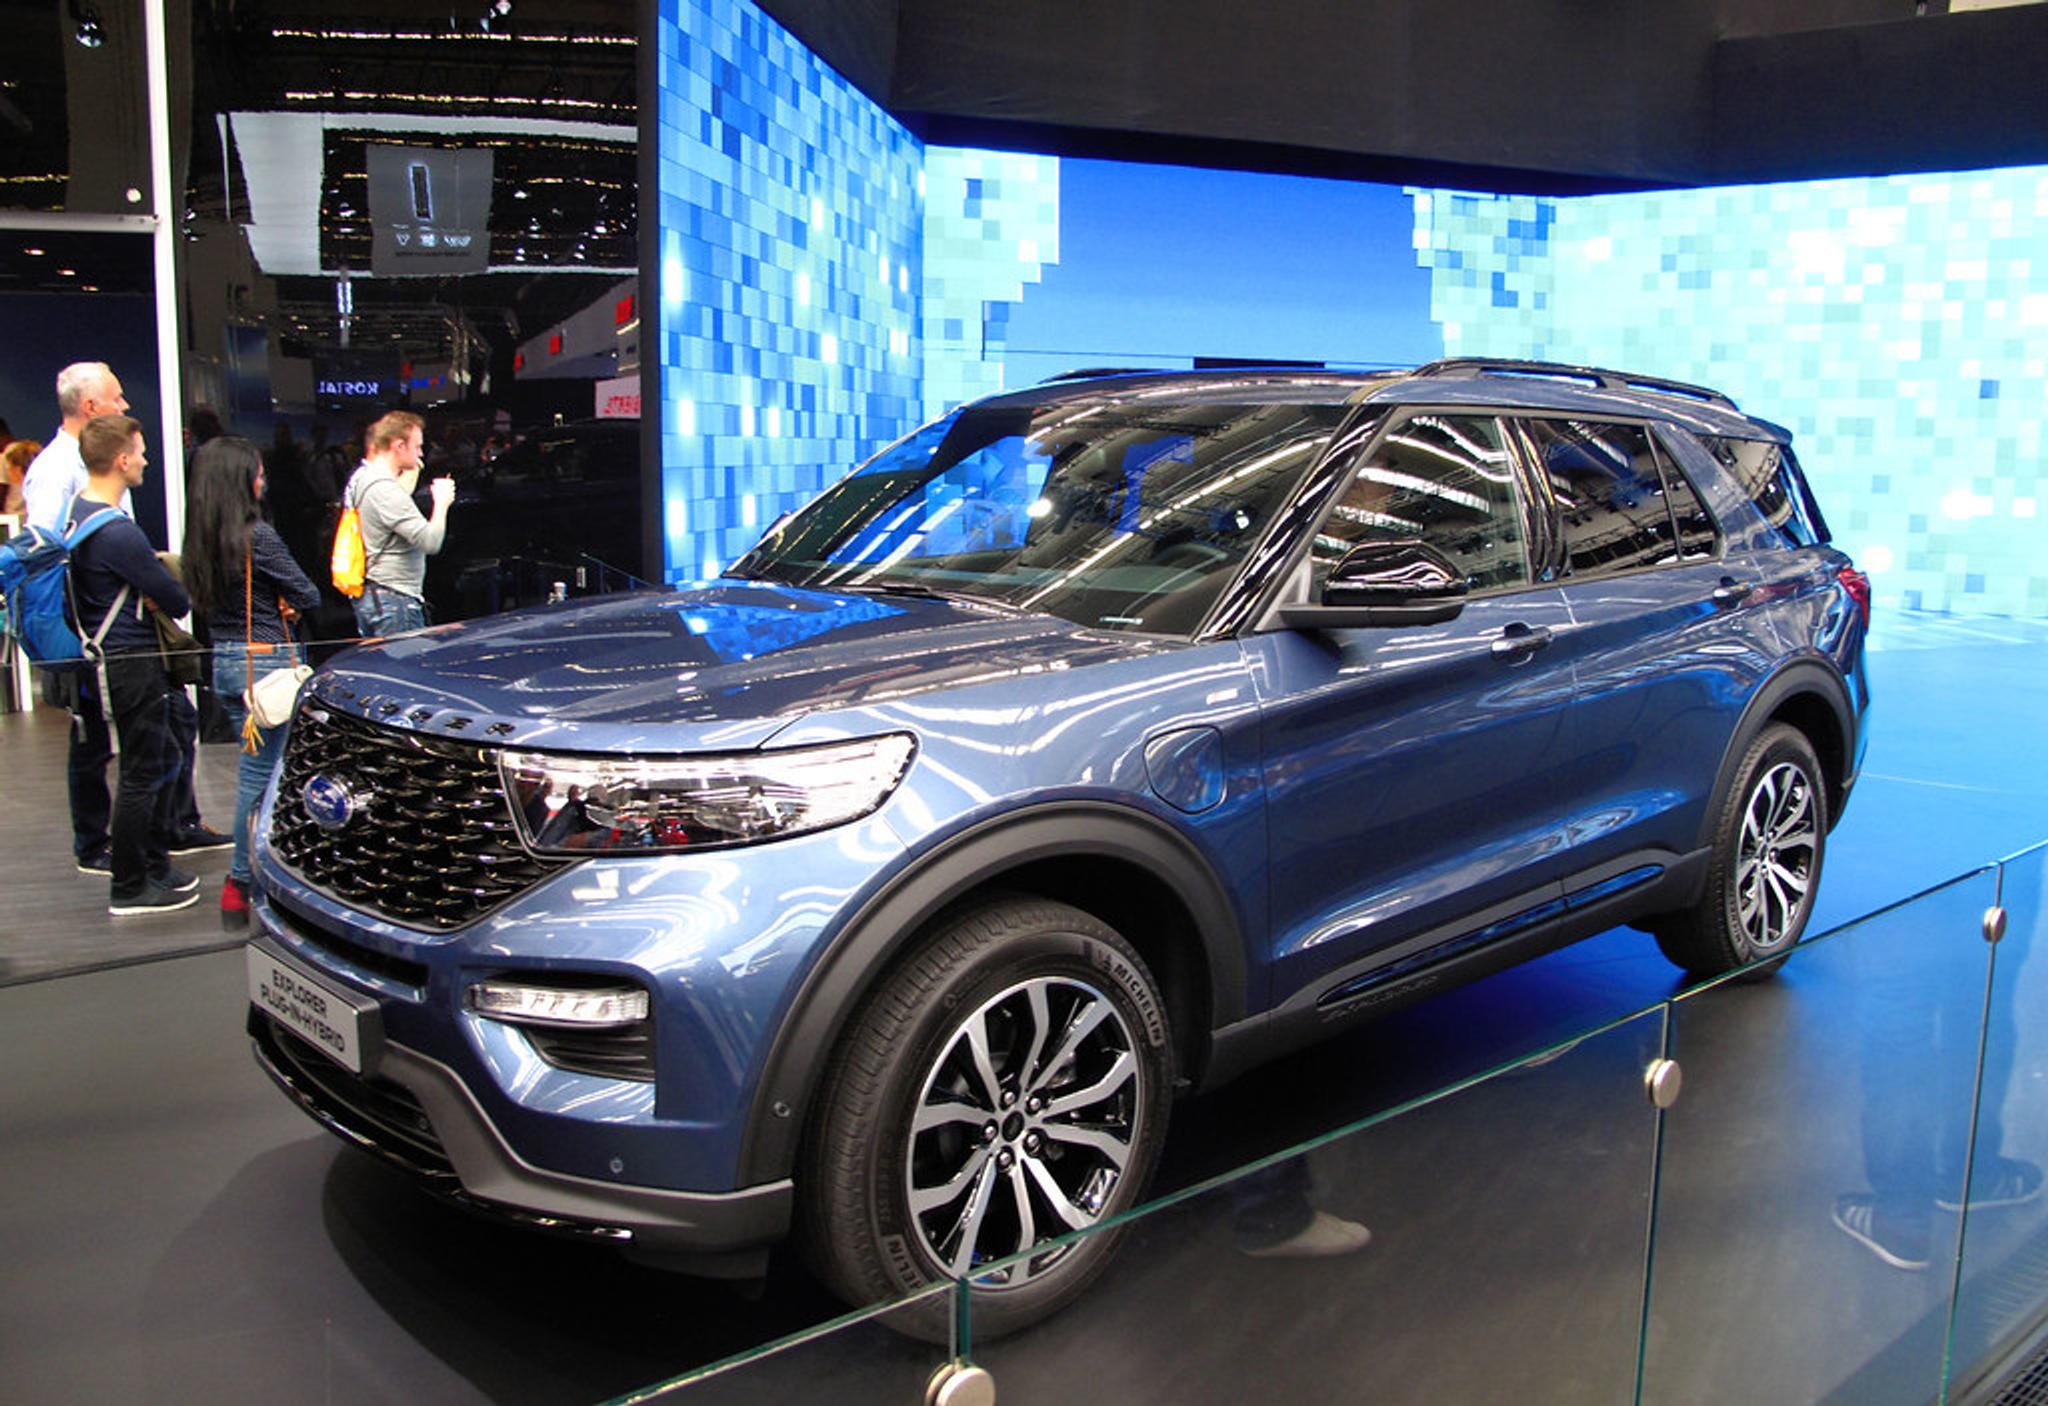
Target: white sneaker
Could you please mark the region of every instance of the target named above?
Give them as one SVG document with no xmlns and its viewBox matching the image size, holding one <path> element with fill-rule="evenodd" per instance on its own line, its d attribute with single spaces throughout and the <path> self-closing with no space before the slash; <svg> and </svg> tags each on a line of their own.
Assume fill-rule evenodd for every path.
<svg viewBox="0 0 2048 1406">
<path fill-rule="evenodd" d="M 1323 1258 L 1354 1253 L 1366 1247 L 1371 1239 L 1371 1232 L 1365 1225 L 1318 1210 L 1309 1225 L 1295 1235 L 1273 1245 L 1244 1251 L 1248 1256 L 1260 1258 Z"/>
</svg>

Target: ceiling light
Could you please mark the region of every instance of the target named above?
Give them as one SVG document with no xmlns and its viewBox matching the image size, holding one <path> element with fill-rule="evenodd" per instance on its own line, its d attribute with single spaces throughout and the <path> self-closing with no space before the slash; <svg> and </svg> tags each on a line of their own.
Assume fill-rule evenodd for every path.
<svg viewBox="0 0 2048 1406">
<path fill-rule="evenodd" d="M 28 248 L 23 251 L 26 256 L 39 257 L 45 255 L 45 250 L 39 247 Z"/>
<path fill-rule="evenodd" d="M 106 38 L 102 22 L 98 12 L 94 7 L 79 0 L 70 0 L 69 15 L 75 26 L 73 36 L 76 42 L 85 48 L 94 49 L 103 46 Z"/>
<path fill-rule="evenodd" d="M 60 268 L 57 271 L 60 276 L 67 277 L 72 277 L 76 276 L 76 270 L 69 268 Z"/>
</svg>

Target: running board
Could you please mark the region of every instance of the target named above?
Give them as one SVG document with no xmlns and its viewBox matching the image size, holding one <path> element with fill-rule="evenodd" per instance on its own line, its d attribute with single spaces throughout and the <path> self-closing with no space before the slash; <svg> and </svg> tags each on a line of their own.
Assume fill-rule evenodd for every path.
<svg viewBox="0 0 2048 1406">
<path fill-rule="evenodd" d="M 1625 859 L 1572 878 L 1580 887 L 1470 931 L 1458 932 L 1388 960 L 1383 954 L 1334 973 L 1297 993 L 1281 1006 L 1215 1032 L 1197 1087 L 1206 1091 L 1257 1065 L 1327 1037 L 1336 1028 L 1368 1020 L 1653 913 L 1683 908 L 1698 899 L 1713 851 L 1704 849 L 1680 856 L 1667 851 Z"/>
</svg>

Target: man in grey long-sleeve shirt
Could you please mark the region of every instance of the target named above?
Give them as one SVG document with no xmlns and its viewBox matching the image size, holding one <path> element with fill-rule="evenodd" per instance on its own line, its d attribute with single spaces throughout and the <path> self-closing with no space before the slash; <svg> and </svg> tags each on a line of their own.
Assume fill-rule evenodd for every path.
<svg viewBox="0 0 2048 1406">
<path fill-rule="evenodd" d="M 425 557 L 439 551 L 445 538 L 448 511 L 454 497 L 454 480 L 444 477 L 431 481 L 432 515 L 422 516 L 412 498 L 420 467 L 423 448 L 423 421 L 418 415 L 401 411 L 385 414 L 367 432 L 367 458 L 345 487 L 344 502 L 358 511 L 366 555 L 365 587 L 354 608 L 359 629 L 365 636 L 384 636 L 425 627 L 424 595 Z"/>
</svg>

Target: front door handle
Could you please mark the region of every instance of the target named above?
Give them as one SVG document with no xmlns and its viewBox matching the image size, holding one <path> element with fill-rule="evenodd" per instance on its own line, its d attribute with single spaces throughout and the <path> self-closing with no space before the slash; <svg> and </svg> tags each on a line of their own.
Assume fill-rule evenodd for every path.
<svg viewBox="0 0 2048 1406">
<path fill-rule="evenodd" d="M 1711 593 L 1711 599 L 1715 605 L 1726 607 L 1733 606 L 1744 601 L 1756 587 L 1756 582 L 1740 581 L 1731 576 L 1724 576 L 1715 590 Z"/>
<path fill-rule="evenodd" d="M 1542 626 L 1530 626 L 1521 622 L 1515 622 L 1506 626 L 1499 637 L 1492 642 L 1490 650 L 1495 657 L 1510 660 L 1525 658 L 1544 647 L 1551 641 L 1552 633 L 1549 628 Z"/>
</svg>

